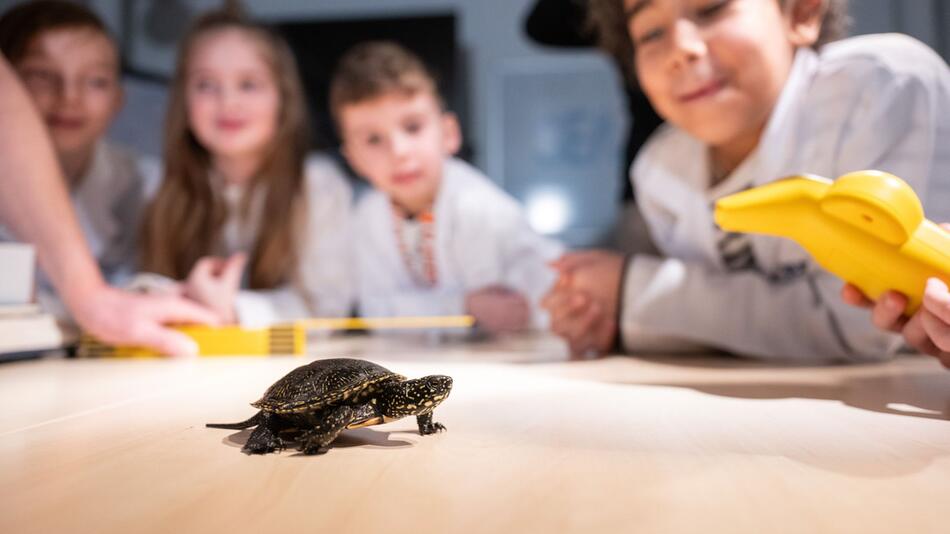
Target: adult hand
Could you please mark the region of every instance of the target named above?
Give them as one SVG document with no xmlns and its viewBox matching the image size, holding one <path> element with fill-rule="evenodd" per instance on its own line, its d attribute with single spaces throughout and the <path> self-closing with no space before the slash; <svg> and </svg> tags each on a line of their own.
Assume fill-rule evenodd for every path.
<svg viewBox="0 0 950 534">
<path fill-rule="evenodd" d="M 191 338 L 166 326 L 168 324 L 203 324 L 216 325 L 219 321 L 213 312 L 197 304 L 175 295 L 144 295 L 131 293 L 103 285 L 88 292 L 80 299 L 73 302 L 70 307 L 76 320 L 81 328 L 103 342 L 116 345 L 139 346 L 151 348 L 164 354 L 192 356 L 198 354 L 198 347 Z"/>
<path fill-rule="evenodd" d="M 236 323 L 236 315 L 234 302 L 240 286 L 241 276 L 247 259 L 245 254 L 237 253 L 227 258 L 205 257 L 199 260 L 192 269 L 182 287 L 183 295 L 207 307 L 216 313 L 221 322 L 228 324 Z"/>
<path fill-rule="evenodd" d="M 519 293 L 507 287 L 499 285 L 491 285 L 469 293 L 466 297 L 466 311 L 475 317 L 478 326 L 491 333 L 512 332 L 525 329 L 529 326 L 530 318 L 530 307 L 526 298 Z"/>
</svg>

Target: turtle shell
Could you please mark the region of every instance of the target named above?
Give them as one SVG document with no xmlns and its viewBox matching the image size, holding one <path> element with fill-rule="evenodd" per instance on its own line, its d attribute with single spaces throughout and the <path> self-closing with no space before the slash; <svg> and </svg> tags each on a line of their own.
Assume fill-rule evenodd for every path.
<svg viewBox="0 0 950 534">
<path fill-rule="evenodd" d="M 280 413 L 299 413 L 319 409 L 352 397 L 366 389 L 382 382 L 394 380 L 405 380 L 404 376 L 394 373 L 379 365 L 364 360 L 344 358 L 317 360 L 309 364 L 296 368 L 268 388 L 261 399 L 251 405 L 267 412 Z"/>
</svg>

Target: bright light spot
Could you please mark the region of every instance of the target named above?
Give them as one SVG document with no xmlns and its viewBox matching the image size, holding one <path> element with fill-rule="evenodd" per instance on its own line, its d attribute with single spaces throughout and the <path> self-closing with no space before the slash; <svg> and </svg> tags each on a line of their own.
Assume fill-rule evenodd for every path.
<svg viewBox="0 0 950 534">
<path fill-rule="evenodd" d="M 568 224 L 571 213 L 570 204 L 562 192 L 555 190 L 543 190 L 531 194 L 526 201 L 526 211 L 529 222 L 535 230 L 543 234 L 556 234 L 564 230 Z"/>
<path fill-rule="evenodd" d="M 923 408 L 902 403 L 887 403 L 886 407 L 895 411 L 907 413 L 912 413 L 936 415 L 941 415 L 942 412 L 935 410 Z"/>
</svg>

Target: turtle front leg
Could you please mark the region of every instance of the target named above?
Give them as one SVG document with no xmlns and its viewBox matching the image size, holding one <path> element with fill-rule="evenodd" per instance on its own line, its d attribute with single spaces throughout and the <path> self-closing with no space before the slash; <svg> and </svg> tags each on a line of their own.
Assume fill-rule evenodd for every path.
<svg viewBox="0 0 950 534">
<path fill-rule="evenodd" d="M 437 422 L 433 422 L 433 416 L 431 412 L 417 416 L 417 421 L 419 429 L 419 433 L 422 435 L 428 435 L 447 430 L 445 426 Z"/>
<path fill-rule="evenodd" d="M 284 448 L 284 440 L 278 435 L 282 429 L 275 416 L 271 414 L 263 414 L 257 426 L 242 449 L 243 452 L 250 454 L 264 454 L 279 450 Z"/>
<path fill-rule="evenodd" d="M 301 451 L 305 454 L 309 455 L 327 452 L 328 445 L 333 442 L 346 427 L 356 419 L 357 413 L 351 406 L 341 406 L 332 408 L 320 413 L 315 419 L 313 428 L 304 433 L 299 439 Z"/>
</svg>

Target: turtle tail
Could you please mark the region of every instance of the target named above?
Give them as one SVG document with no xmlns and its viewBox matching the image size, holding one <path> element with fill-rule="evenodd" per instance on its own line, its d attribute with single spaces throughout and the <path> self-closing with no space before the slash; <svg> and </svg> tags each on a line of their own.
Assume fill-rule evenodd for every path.
<svg viewBox="0 0 950 534">
<path fill-rule="evenodd" d="M 207 423 L 206 427 L 210 428 L 229 429 L 245 429 L 260 424 L 262 412 L 260 411 L 250 418 L 244 421 L 236 423 Z"/>
</svg>

